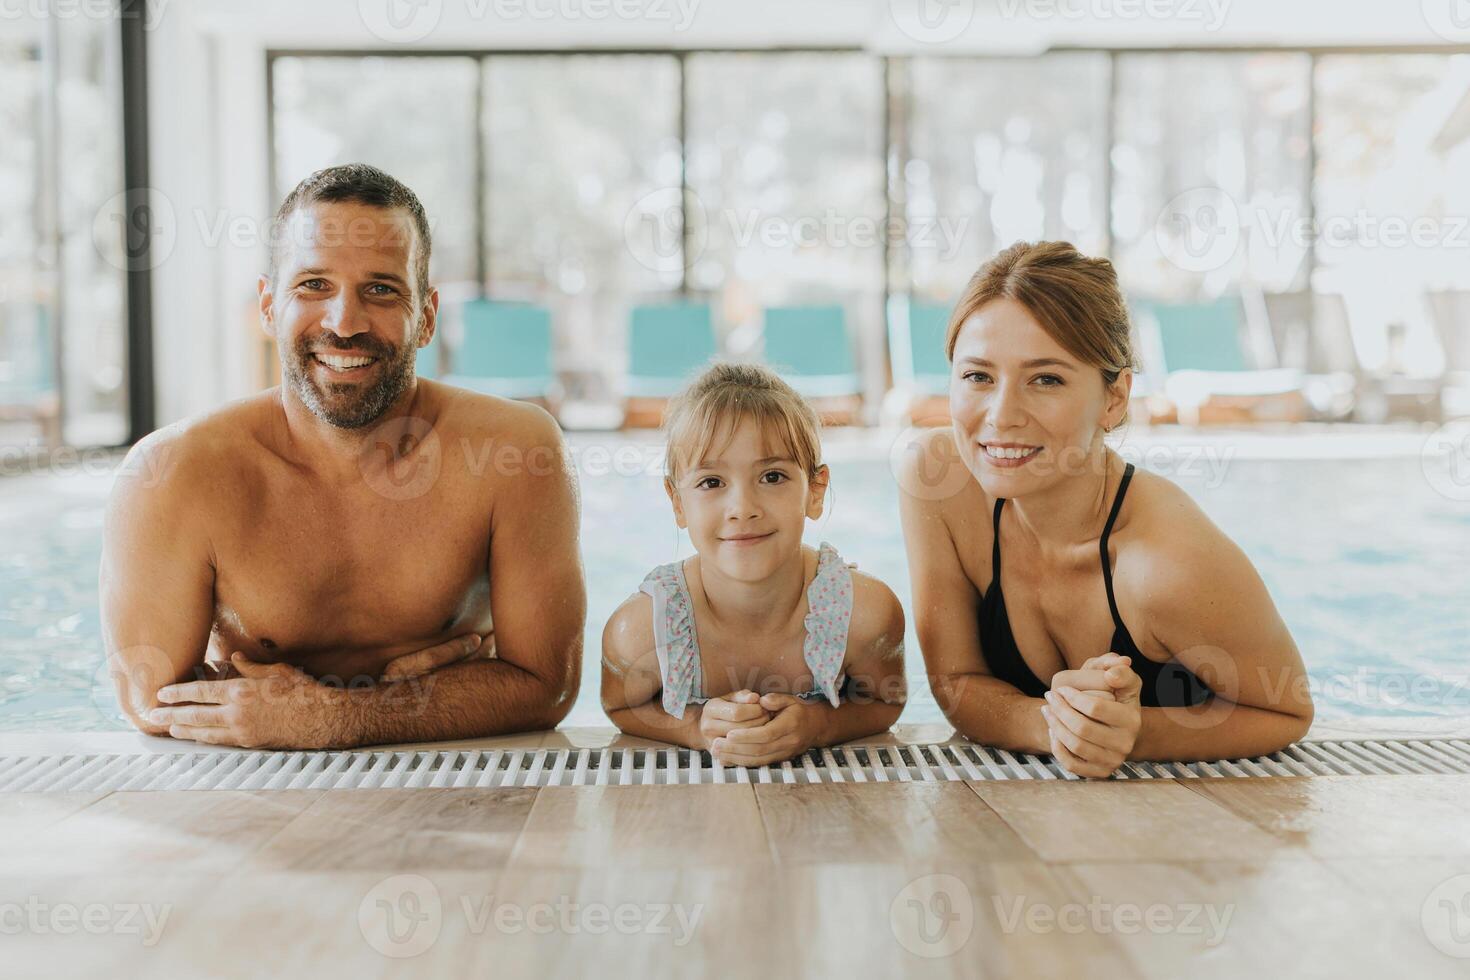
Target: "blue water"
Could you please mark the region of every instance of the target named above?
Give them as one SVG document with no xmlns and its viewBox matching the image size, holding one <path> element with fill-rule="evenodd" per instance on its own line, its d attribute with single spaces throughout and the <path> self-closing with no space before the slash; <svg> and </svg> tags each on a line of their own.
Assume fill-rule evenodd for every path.
<svg viewBox="0 0 1470 980">
<path fill-rule="evenodd" d="M 1470 504 L 1437 491 L 1417 457 L 1359 460 L 1230 460 L 1223 470 L 1170 464 L 1165 468 L 1248 553 L 1274 596 L 1306 659 L 1320 718 L 1470 716 Z M 97 581 L 102 513 L 111 480 L 109 467 L 94 464 L 84 472 L 0 478 L 0 731 L 81 731 L 125 728 L 102 667 Z M 605 724 L 597 698 L 599 634 L 607 617 L 652 566 L 690 553 L 687 540 L 678 533 L 659 484 L 655 448 L 649 437 L 572 436 L 582 474 L 584 560 L 590 581 L 583 690 L 567 724 Z M 829 513 L 807 531 L 809 543 L 828 539 L 850 560 L 888 582 L 908 606 L 909 583 L 886 444 L 866 449 L 836 447 Z M 908 640 L 911 699 L 902 722 L 941 721 L 925 680 L 912 623 Z"/>
</svg>

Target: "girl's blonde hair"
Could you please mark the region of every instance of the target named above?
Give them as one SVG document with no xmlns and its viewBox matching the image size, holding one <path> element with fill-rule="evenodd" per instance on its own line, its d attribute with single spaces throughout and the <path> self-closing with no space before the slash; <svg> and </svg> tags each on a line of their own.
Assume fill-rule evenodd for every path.
<svg viewBox="0 0 1470 980">
<path fill-rule="evenodd" d="M 681 475 L 701 462 L 719 440 L 728 441 L 742 420 L 755 421 L 770 444 L 779 447 L 803 469 L 811 480 L 821 466 L 820 421 L 811 406 L 773 370 L 757 364 L 720 362 L 711 366 L 668 404 L 663 421 L 666 444 L 665 477 L 676 486 Z"/>
</svg>

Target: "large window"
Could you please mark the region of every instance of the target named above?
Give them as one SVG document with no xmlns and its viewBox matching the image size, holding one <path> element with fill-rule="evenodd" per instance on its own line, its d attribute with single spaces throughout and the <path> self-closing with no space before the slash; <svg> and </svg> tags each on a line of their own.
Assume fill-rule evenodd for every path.
<svg viewBox="0 0 1470 980">
<path fill-rule="evenodd" d="M 11 443 L 60 438 L 78 445 L 117 445 L 128 436 L 126 285 L 129 235 L 138 231 L 122 220 L 122 143 L 118 24 L 107 18 L 10 18 L 0 50 L 0 284 L 0 440 Z"/>
<path fill-rule="evenodd" d="M 430 217 L 433 240 L 431 275 L 436 282 L 478 280 L 476 233 L 476 93 L 479 82 L 477 61 L 469 58 L 365 58 L 280 58 L 274 63 L 275 187 L 281 197 L 310 172 L 332 165 L 361 161 L 381 168 L 415 189 Z"/>
<path fill-rule="evenodd" d="M 1470 92 L 1470 55 L 1322 56 L 1316 67 L 1318 160 L 1314 185 L 1317 221 L 1315 290 L 1345 295 L 1353 312 L 1358 350 L 1370 369 L 1432 375 L 1443 368 L 1440 342 L 1425 311 L 1425 294 L 1433 289 L 1470 289 Z"/>
<path fill-rule="evenodd" d="M 913 62 L 901 108 L 907 116 L 907 157 L 902 164 L 902 196 L 910 234 L 905 256 L 916 295 L 935 302 L 952 301 L 981 263 L 1016 240 L 1064 239 L 1093 254 L 1106 251 L 1107 190 L 1106 185 L 1108 56 L 1081 53 L 1008 60 L 922 59 Z"/>
<path fill-rule="evenodd" d="M 489 293 L 497 298 L 534 300 L 550 307 L 556 327 L 556 362 L 573 396 L 593 396 L 608 389 L 608 369 L 619 364 L 624 325 L 635 302 L 673 294 L 682 284 L 677 202 L 681 168 L 679 136 L 679 64 L 673 56 L 518 56 L 488 59 L 484 90 L 486 155 L 485 222 L 488 244 Z M 637 228 L 640 219 L 656 223 L 652 229 Z"/>
<path fill-rule="evenodd" d="M 1433 334 L 1421 313 L 1426 290 L 1470 287 L 1470 230 L 1458 248 L 1453 218 L 1470 205 L 1470 55 L 1315 55 L 1305 51 L 1061 52 L 1030 58 L 892 57 L 845 51 L 693 52 L 375 56 L 296 55 L 274 58 L 276 178 L 279 193 L 313 168 L 360 158 L 380 164 L 419 190 L 436 224 L 435 278 L 464 283 L 463 293 L 542 302 L 553 314 L 556 366 L 572 399 L 612 397 L 623 365 L 628 312 L 636 303 L 684 294 L 711 301 L 731 353 L 755 351 L 763 309 L 777 304 L 842 303 L 871 393 L 884 374 L 884 291 L 949 302 L 979 265 L 1015 240 L 1064 239 L 1113 259 L 1127 293 L 1139 299 L 1191 300 L 1260 290 L 1342 292 L 1372 369 L 1396 367 L 1388 336 L 1405 324 L 1410 347 Z M 1442 240 L 1391 247 L 1367 238 L 1352 218 L 1365 212 L 1376 225 L 1438 219 Z M 0 167 L 25 153 L 6 145 Z"/>
<path fill-rule="evenodd" d="M 1114 170 L 1112 217 L 1115 262 L 1127 289 L 1148 296 L 1182 299 L 1219 295 L 1247 281 L 1278 291 L 1304 285 L 1309 246 L 1289 233 L 1292 225 L 1308 216 L 1310 137 L 1310 59 L 1301 53 L 1121 55 L 1117 59 L 1116 137 L 1111 151 Z"/>
<path fill-rule="evenodd" d="M 688 257 L 690 288 L 717 298 L 721 321 L 732 329 L 759 325 L 762 308 L 774 305 L 821 302 L 846 304 L 849 319 L 863 334 L 871 331 L 881 317 L 885 203 L 883 197 L 883 83 L 880 61 L 860 54 L 741 54 L 697 54 L 688 59 L 688 180 L 693 207 L 691 240 L 699 252 Z"/>
</svg>

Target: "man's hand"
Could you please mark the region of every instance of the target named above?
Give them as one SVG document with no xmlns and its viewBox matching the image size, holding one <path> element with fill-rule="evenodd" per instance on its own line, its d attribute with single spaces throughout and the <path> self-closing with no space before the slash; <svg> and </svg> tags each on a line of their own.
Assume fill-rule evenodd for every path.
<svg viewBox="0 0 1470 980">
<path fill-rule="evenodd" d="M 428 648 L 399 656 L 390 661 L 383 669 L 379 679 L 383 682 L 399 681 L 425 674 L 443 667 L 474 658 L 480 651 L 483 639 L 477 634 L 468 634 Z"/>
<path fill-rule="evenodd" d="M 1111 653 L 1091 659 L 1078 669 L 1058 672 L 1052 679 L 1051 688 L 1045 696 L 1048 706 L 1040 708 L 1048 725 L 1051 754 L 1064 768 L 1078 776 L 1106 778 L 1126 761 L 1135 744 L 1141 725 L 1141 677 L 1131 669 L 1130 658 Z"/>
<path fill-rule="evenodd" d="M 819 737 L 820 705 L 814 706 L 793 695 L 781 693 L 770 693 L 759 697 L 758 707 L 771 715 L 770 720 L 752 727 L 743 727 L 713 740 L 710 749 L 713 757 L 723 765 L 758 766 L 790 759 L 804 752 L 815 744 Z"/>
<path fill-rule="evenodd" d="M 761 696 L 750 690 L 742 690 L 719 698 L 711 698 L 702 705 L 700 720 L 700 733 L 707 747 L 712 748 L 714 741 L 736 730 L 765 725 L 771 717 L 771 713 L 761 706 Z"/>
<path fill-rule="evenodd" d="M 333 710 L 346 692 L 321 684 L 300 670 L 287 664 L 258 664 L 236 652 L 229 663 L 238 674 L 230 679 L 186 682 L 166 686 L 157 693 L 161 706 L 147 713 L 150 723 L 168 726 L 169 736 L 205 743 L 253 748 L 322 749 L 346 743 Z"/>
</svg>

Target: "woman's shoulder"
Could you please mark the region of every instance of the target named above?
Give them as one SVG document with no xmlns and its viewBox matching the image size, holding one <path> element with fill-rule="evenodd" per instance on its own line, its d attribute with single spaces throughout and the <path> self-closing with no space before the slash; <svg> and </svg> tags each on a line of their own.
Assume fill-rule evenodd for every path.
<svg viewBox="0 0 1470 980">
<path fill-rule="evenodd" d="M 1192 594 L 1203 584 L 1214 581 L 1215 587 L 1227 586 L 1237 574 L 1253 574 L 1253 567 L 1239 546 L 1215 524 L 1189 493 L 1166 477 L 1136 468 L 1115 533 L 1115 577 L 1135 592 L 1146 607 L 1162 601 L 1172 604 L 1182 593 Z"/>
<path fill-rule="evenodd" d="M 953 426 L 947 425 L 919 430 L 895 448 L 891 458 L 893 470 L 904 503 L 921 512 L 940 513 L 948 524 L 967 523 L 977 514 L 989 516 L 995 501 L 988 496 L 965 462 L 956 444 Z"/>
</svg>

